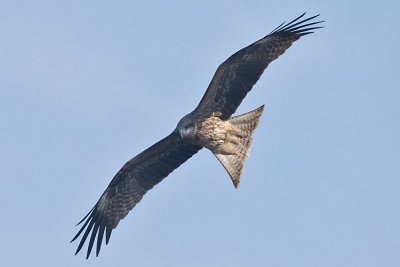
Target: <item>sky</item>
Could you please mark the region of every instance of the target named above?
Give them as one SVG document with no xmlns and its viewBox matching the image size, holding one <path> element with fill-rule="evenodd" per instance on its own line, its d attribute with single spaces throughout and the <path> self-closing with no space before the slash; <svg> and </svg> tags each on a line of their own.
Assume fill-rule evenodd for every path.
<svg viewBox="0 0 400 267">
<path fill-rule="evenodd" d="M 0 196 L 0 266 L 304 266 L 400 266 L 400 163 L 400 58 L 399 1 L 199 1 L 1 1 L 0 8 L 0 162 L 2 188 Z M 234 188 L 227 173 L 210 151 L 202 150 L 145 195 L 143 199 L 114 230 L 109 245 L 103 247 L 99 256 L 85 260 L 85 251 L 73 256 L 78 243 L 68 243 L 80 228 L 74 226 L 94 205 L 112 178 L 124 163 L 171 132 L 181 117 L 193 110 L 201 98 L 218 65 L 235 52 L 264 36 L 284 21 L 289 21 L 306 11 L 309 16 L 320 13 L 325 27 L 299 40 L 283 55 L 271 64 L 235 113 L 241 114 L 266 104 L 238 190 Z"/>
</svg>

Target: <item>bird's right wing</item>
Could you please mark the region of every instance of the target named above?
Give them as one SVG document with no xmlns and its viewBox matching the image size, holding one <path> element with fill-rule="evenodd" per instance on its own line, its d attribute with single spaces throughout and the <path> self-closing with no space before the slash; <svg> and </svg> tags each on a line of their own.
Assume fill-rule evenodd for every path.
<svg viewBox="0 0 400 267">
<path fill-rule="evenodd" d="M 85 222 L 71 242 L 77 239 L 84 230 L 84 233 L 76 251 L 77 254 L 81 249 L 91 231 L 87 254 L 88 259 L 97 234 L 97 241 L 96 256 L 99 253 L 104 233 L 106 234 L 106 244 L 108 244 L 112 230 L 116 228 L 120 220 L 124 218 L 128 213 L 142 198 L 145 193 L 188 159 L 200 150 L 202 146 L 196 146 L 182 142 L 176 133 L 173 133 L 152 146 L 126 163 L 115 176 L 94 207 L 78 224 Z"/>
</svg>

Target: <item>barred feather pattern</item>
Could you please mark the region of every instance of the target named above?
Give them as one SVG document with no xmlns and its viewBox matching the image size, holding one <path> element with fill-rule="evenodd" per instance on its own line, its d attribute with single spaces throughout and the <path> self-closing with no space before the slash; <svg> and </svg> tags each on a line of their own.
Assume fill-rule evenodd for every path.
<svg viewBox="0 0 400 267">
<path fill-rule="evenodd" d="M 264 105 L 257 109 L 239 116 L 233 117 L 227 121 L 237 127 L 239 130 L 240 139 L 238 143 L 234 145 L 236 153 L 231 155 L 221 154 L 214 154 L 224 167 L 230 176 L 235 188 L 237 188 L 240 182 L 241 175 L 243 172 L 245 161 L 249 155 L 251 144 L 252 146 L 253 140 L 252 136 L 259 123 L 259 121 L 264 109 Z"/>
<path fill-rule="evenodd" d="M 253 141 L 252 136 L 262 113 L 263 107 L 243 115 L 231 118 L 231 117 L 247 94 L 256 83 L 269 64 L 285 52 L 295 41 L 321 27 L 322 21 L 315 21 L 318 15 L 306 18 L 305 13 L 288 23 L 283 23 L 269 34 L 261 39 L 235 53 L 219 66 L 199 104 L 193 112 L 185 116 L 195 125 L 199 125 L 203 122 L 210 123 L 211 127 L 206 127 L 202 141 L 201 134 L 189 142 L 181 140 L 177 130 L 144 151 L 126 163 L 113 179 L 93 209 L 81 220 L 82 225 L 72 242 L 82 234 L 76 253 L 80 251 L 85 241 L 89 238 L 86 258 L 88 258 L 93 247 L 96 246 L 96 257 L 99 253 L 104 235 L 107 244 L 114 228 L 142 198 L 144 194 L 187 160 L 203 147 L 209 148 L 223 165 L 228 172 L 235 186 L 238 186 L 243 169 L 244 163 L 249 154 L 249 150 Z M 217 122 L 213 127 L 211 122 Z"/>
</svg>

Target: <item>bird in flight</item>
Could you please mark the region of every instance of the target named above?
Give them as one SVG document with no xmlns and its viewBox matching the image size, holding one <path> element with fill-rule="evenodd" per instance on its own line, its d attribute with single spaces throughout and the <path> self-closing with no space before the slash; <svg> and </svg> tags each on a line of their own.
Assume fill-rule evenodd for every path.
<svg viewBox="0 0 400 267">
<path fill-rule="evenodd" d="M 196 108 L 180 120 L 172 133 L 127 162 L 114 177 L 96 204 L 90 211 L 78 224 L 84 223 L 71 242 L 75 240 L 83 233 L 82 237 L 75 254 L 79 252 L 90 234 L 86 259 L 88 258 L 96 240 L 96 256 L 98 256 L 104 235 L 106 245 L 109 242 L 112 230 L 116 228 L 118 224 L 128 213 L 141 200 L 145 193 L 151 189 L 173 171 L 204 147 L 210 150 L 221 163 L 228 173 L 235 187 L 238 187 L 246 158 L 253 141 L 252 136 L 259 122 L 264 106 L 239 116 L 232 116 L 246 95 L 252 88 L 269 64 L 285 52 L 292 44 L 302 36 L 310 34 L 315 29 L 321 28 L 320 23 L 324 21 L 313 21 L 318 15 L 303 19 L 305 13 L 288 23 L 283 23 L 265 37 L 242 49 L 234 54 L 219 66 L 204 95 Z"/>
</svg>

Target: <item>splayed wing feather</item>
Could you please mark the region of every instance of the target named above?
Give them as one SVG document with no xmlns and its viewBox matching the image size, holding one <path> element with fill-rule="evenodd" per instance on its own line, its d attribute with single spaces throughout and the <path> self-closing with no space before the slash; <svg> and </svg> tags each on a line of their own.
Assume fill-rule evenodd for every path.
<svg viewBox="0 0 400 267">
<path fill-rule="evenodd" d="M 85 229 L 85 231 L 75 253 L 79 252 L 91 232 L 88 246 L 87 257 L 88 258 L 95 242 L 97 233 L 96 252 L 96 256 L 99 253 L 104 233 L 106 231 L 106 244 L 108 244 L 112 230 L 116 228 L 120 220 L 124 218 L 128 213 L 142 198 L 144 194 L 163 179 L 170 173 L 197 152 L 202 147 L 180 142 L 176 134 L 171 134 L 126 163 L 116 175 L 111 182 L 95 206 L 79 223 L 85 222 L 77 234 L 71 242 L 77 239 Z"/>
<path fill-rule="evenodd" d="M 96 255 L 97 257 L 100 251 L 103 238 L 105 228 L 105 224 L 103 223 L 103 219 L 102 222 L 100 224 L 100 228 L 98 232 L 97 242 L 96 251 Z"/>
<path fill-rule="evenodd" d="M 198 151 L 201 146 L 184 143 L 178 139 L 177 134 L 171 134 L 126 163 L 115 176 L 94 207 L 78 224 L 84 223 L 71 242 L 75 240 L 83 233 L 82 238 L 75 253 L 80 251 L 91 232 L 88 246 L 87 257 L 89 257 L 97 236 L 96 249 L 96 256 L 99 254 L 104 234 L 105 234 L 105 244 L 109 243 L 112 231 L 118 224 L 141 199 L 145 193 Z M 288 23 L 282 23 L 269 34 L 263 38 L 235 53 L 219 66 L 207 90 L 193 114 L 199 117 L 210 115 L 216 112 L 221 114 L 220 119 L 228 120 L 271 62 L 281 55 L 297 40 L 302 36 L 309 34 L 315 29 L 322 28 L 317 25 L 323 21 L 311 22 L 316 16 L 301 20 L 305 13 Z M 244 131 L 251 130 L 247 139 L 242 142 L 238 150 L 242 155 L 238 157 L 218 157 L 221 162 L 230 174 L 235 185 L 237 187 L 245 159 L 252 141 L 251 135 L 258 122 L 242 126 Z M 232 122 L 239 123 L 245 117 L 232 118 Z"/>
<path fill-rule="evenodd" d="M 199 112 L 212 114 L 212 112 L 218 111 L 222 112 L 221 119 L 227 120 L 234 113 L 241 102 L 257 81 L 270 63 L 281 55 L 300 37 L 311 33 L 310 31 L 322 27 L 308 27 L 321 23 L 321 21 L 306 23 L 318 16 L 318 15 L 302 20 L 300 20 L 305 14 L 305 13 L 287 24 L 283 23 L 268 35 L 239 51 L 234 54 L 219 66 L 207 90 L 196 109 L 195 112 Z"/>
</svg>

